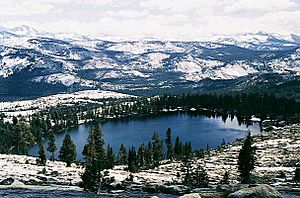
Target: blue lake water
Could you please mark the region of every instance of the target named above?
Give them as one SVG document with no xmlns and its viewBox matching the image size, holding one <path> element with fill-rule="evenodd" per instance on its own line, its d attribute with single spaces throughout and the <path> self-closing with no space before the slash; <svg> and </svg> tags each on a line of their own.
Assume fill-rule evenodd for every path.
<svg viewBox="0 0 300 198">
<path fill-rule="evenodd" d="M 198 115 L 190 113 L 175 113 L 170 113 L 155 117 L 114 120 L 110 120 L 102 123 L 102 128 L 106 144 L 110 144 L 113 148 L 115 152 L 118 151 L 120 144 L 123 143 L 128 147 L 133 145 L 137 147 L 142 143 L 146 143 L 151 139 L 153 132 L 157 132 L 161 138 L 165 139 L 167 128 L 172 128 L 172 133 L 173 141 L 175 141 L 176 136 L 179 136 L 182 142 L 191 141 L 194 149 L 206 148 L 208 144 L 210 148 L 214 148 L 221 144 L 223 139 L 227 142 L 232 142 L 237 139 L 244 138 L 249 129 L 254 134 L 260 132 L 259 124 L 255 123 L 248 127 L 245 125 L 239 125 L 237 119 L 228 119 L 224 123 L 221 117 L 209 118 L 203 115 Z M 82 151 L 87 139 L 90 126 L 90 124 L 84 124 L 66 131 L 64 131 L 56 135 L 56 143 L 59 149 L 60 148 L 64 135 L 68 132 L 77 146 L 77 154 L 79 160 L 82 159 Z M 38 150 L 38 146 L 36 145 L 30 149 L 29 154 L 32 155 L 37 156 Z M 46 148 L 48 141 L 46 138 L 45 143 Z M 56 158 L 58 155 L 58 150 L 56 153 Z"/>
</svg>

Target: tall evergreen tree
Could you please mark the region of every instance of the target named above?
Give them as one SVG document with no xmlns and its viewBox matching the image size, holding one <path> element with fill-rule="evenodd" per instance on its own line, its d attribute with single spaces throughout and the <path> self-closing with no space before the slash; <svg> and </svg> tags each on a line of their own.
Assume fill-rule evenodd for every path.
<svg viewBox="0 0 300 198">
<path fill-rule="evenodd" d="M 153 163 L 154 167 L 158 167 L 160 163 L 160 162 L 163 158 L 163 141 L 159 138 L 158 133 L 155 132 L 153 135 L 152 140 L 153 144 L 152 142 L 153 152 Z"/>
<path fill-rule="evenodd" d="M 37 160 L 37 164 L 40 165 L 45 166 L 47 161 L 47 157 L 45 151 L 44 145 L 41 141 L 39 144 L 39 150 L 38 152 L 39 156 Z"/>
<path fill-rule="evenodd" d="M 35 138 L 31 132 L 29 126 L 24 122 L 26 121 L 19 121 L 16 126 L 15 129 L 14 141 L 16 146 L 16 149 L 15 149 L 18 154 L 23 154 L 27 155 L 28 153 L 29 147 L 33 145 L 35 141 Z"/>
<path fill-rule="evenodd" d="M 151 140 L 150 142 L 149 140 L 148 145 L 145 152 L 145 160 L 146 166 L 147 168 L 151 168 L 153 163 L 153 150 Z"/>
<path fill-rule="evenodd" d="M 108 148 L 107 156 L 104 146 L 105 142 L 103 137 L 101 128 L 100 128 L 99 124 L 96 124 L 90 128 L 87 144 L 84 147 L 83 153 L 85 162 L 84 161 L 85 170 L 81 177 L 82 181 L 83 182 L 79 185 L 87 191 L 98 192 L 101 190 L 106 189 L 109 182 L 111 182 L 111 178 L 105 177 L 102 172 L 106 168 L 111 168 L 108 166 L 113 166 L 114 156 L 113 152 L 111 147 Z M 110 160 L 107 160 L 109 155 Z"/>
<path fill-rule="evenodd" d="M 300 169 L 298 166 L 295 170 L 295 174 L 293 179 L 296 183 L 300 183 Z"/>
<path fill-rule="evenodd" d="M 238 160 L 238 169 L 240 173 L 240 177 L 241 183 L 250 183 L 251 181 L 251 172 L 254 168 L 255 158 L 255 149 L 256 148 L 252 147 L 252 140 L 250 130 L 245 140 L 244 141 L 242 148 L 239 153 Z"/>
<path fill-rule="evenodd" d="M 137 172 L 138 170 L 138 161 L 136 151 L 134 146 L 133 146 L 129 149 L 128 154 L 128 170 L 133 173 Z"/>
<path fill-rule="evenodd" d="M 57 147 L 55 141 L 55 135 L 53 131 L 51 130 L 50 129 L 48 136 L 49 140 L 47 149 L 51 154 L 50 160 L 53 161 L 54 161 L 55 157 L 54 154 L 57 149 Z"/>
<path fill-rule="evenodd" d="M 167 131 L 166 139 L 165 141 L 167 148 L 167 153 L 166 158 L 170 160 L 173 160 L 174 154 L 174 150 L 172 142 L 171 128 L 168 128 Z"/>
<path fill-rule="evenodd" d="M 145 148 L 144 143 L 142 143 L 138 151 L 138 155 L 139 167 L 144 167 L 145 165 Z"/>
<path fill-rule="evenodd" d="M 188 159 L 192 159 L 193 155 L 192 146 L 191 142 L 186 142 L 184 146 L 183 147 L 183 158 Z"/>
<path fill-rule="evenodd" d="M 113 149 L 109 144 L 107 147 L 107 154 L 106 158 L 107 164 L 106 168 L 110 169 L 114 167 L 115 160 L 115 156 L 113 150 Z"/>
<path fill-rule="evenodd" d="M 66 162 L 68 167 L 74 162 L 76 161 L 76 154 L 77 156 L 76 150 L 76 146 L 72 140 L 69 134 L 68 132 L 64 137 L 62 145 L 59 152 L 59 156 L 58 156 L 61 161 Z"/>
<path fill-rule="evenodd" d="M 177 136 L 175 141 L 174 152 L 176 159 L 176 160 L 180 160 L 182 155 L 182 144 L 178 136 Z"/>
<path fill-rule="evenodd" d="M 122 165 L 128 164 L 127 163 L 127 158 L 128 158 L 126 149 L 124 144 L 121 144 L 120 147 L 118 155 L 118 163 Z"/>
</svg>

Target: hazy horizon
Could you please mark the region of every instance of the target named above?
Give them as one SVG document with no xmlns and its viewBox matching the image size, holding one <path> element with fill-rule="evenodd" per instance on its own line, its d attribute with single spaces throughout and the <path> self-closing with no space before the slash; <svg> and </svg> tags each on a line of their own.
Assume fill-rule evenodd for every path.
<svg viewBox="0 0 300 198">
<path fill-rule="evenodd" d="M 300 24 L 297 22 L 300 17 L 300 0 L 226 0 L 222 1 L 216 0 L 207 1 L 201 0 L 167 0 L 163 1 L 157 0 L 130 0 L 126 1 L 106 0 L 89 1 L 85 0 L 25 0 L 23 1 L 15 0 L 0 1 L 0 26 L 10 28 L 23 25 L 29 26 L 39 30 L 54 33 L 60 32 L 69 33 L 75 33 L 98 37 L 104 37 L 108 36 L 113 37 L 136 39 L 151 38 L 167 40 L 197 40 L 214 35 L 232 35 L 244 33 L 254 33 L 261 32 L 285 35 L 293 34 L 300 35 Z"/>
</svg>

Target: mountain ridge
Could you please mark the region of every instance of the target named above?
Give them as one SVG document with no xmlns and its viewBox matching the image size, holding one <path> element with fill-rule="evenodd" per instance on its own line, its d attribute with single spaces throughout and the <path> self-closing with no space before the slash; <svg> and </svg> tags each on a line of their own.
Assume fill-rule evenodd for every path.
<svg viewBox="0 0 300 198">
<path fill-rule="evenodd" d="M 181 89 L 189 89 L 196 90 L 200 87 L 206 87 L 206 91 L 214 90 L 229 80 L 238 82 L 245 87 L 236 84 L 228 88 L 231 90 L 246 89 L 251 85 L 247 82 L 254 76 L 261 77 L 267 74 L 273 74 L 279 79 L 289 80 L 300 76 L 300 40 L 298 36 L 294 35 L 276 37 L 262 32 L 242 34 L 238 37 L 231 38 L 227 37 L 216 38 L 209 41 L 167 41 L 151 40 L 107 41 L 79 35 L 72 35 L 68 38 L 55 38 L 54 34 L 39 31 L 26 26 L 12 29 L 0 29 L 0 63 L 0 84 L 6 85 L 0 89 L 1 94 L 18 93 L 18 88 L 21 93 L 25 92 L 28 86 L 42 90 L 43 86 L 49 88 L 49 93 L 53 93 L 86 89 L 99 89 L 143 93 L 147 91 Z M 208 80 L 215 81 L 213 88 L 203 84 Z M 18 84 L 16 87 L 15 82 L 23 82 L 24 86 Z"/>
</svg>

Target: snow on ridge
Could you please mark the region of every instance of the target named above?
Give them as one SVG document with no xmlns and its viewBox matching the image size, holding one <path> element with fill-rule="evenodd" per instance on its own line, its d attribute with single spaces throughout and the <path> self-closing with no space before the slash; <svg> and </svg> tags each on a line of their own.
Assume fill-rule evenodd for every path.
<svg viewBox="0 0 300 198">
<path fill-rule="evenodd" d="M 178 47 L 170 42 L 165 42 L 162 44 L 157 43 L 153 42 L 143 41 L 139 41 L 137 42 L 121 42 L 117 43 L 114 45 L 107 48 L 107 50 L 114 51 L 121 51 L 128 52 L 134 54 L 142 54 L 147 52 L 162 51 L 182 52 L 186 50 L 185 49 Z"/>
<path fill-rule="evenodd" d="M 235 62 L 237 63 L 228 64 L 224 67 L 214 73 L 217 75 L 213 78 L 211 79 L 233 79 L 239 77 L 245 76 L 253 73 L 257 73 L 258 71 L 252 67 L 242 62 Z"/>
<path fill-rule="evenodd" d="M 135 96 L 121 93 L 117 92 L 100 90 L 83 90 L 85 91 L 80 91 L 72 93 L 57 94 L 30 100 L 26 100 L 7 102 L 0 102 L 0 112 L 10 116 L 24 115 L 25 116 L 34 114 L 36 111 L 41 110 L 46 108 L 64 104 L 74 104 L 78 102 L 85 103 L 95 103 L 94 99 L 108 99 L 112 98 L 115 99 L 126 98 L 137 97 Z"/>
<path fill-rule="evenodd" d="M 194 62 L 181 62 L 177 70 L 182 72 L 184 73 L 181 78 L 181 79 L 190 81 L 194 81 L 196 82 L 207 78 L 215 80 L 222 79 L 233 79 L 244 76 L 254 73 L 258 73 L 258 70 L 251 66 L 241 61 L 239 61 L 222 66 L 222 63 L 218 61 L 213 62 L 207 61 L 208 62 L 199 61 L 198 65 Z"/>
<path fill-rule="evenodd" d="M 28 58 L 20 58 L 18 57 L 13 59 L 9 57 L 5 56 L 0 61 L 0 78 L 1 76 L 5 78 L 13 74 L 14 70 L 16 69 L 20 70 L 25 67 L 30 62 L 26 59 Z"/>
<path fill-rule="evenodd" d="M 149 78 L 150 76 L 150 74 L 139 72 L 141 71 L 135 70 L 131 70 L 133 69 L 127 70 L 127 68 L 123 68 L 123 70 L 111 70 L 103 72 L 101 71 L 96 73 L 97 77 L 100 78 L 108 79 L 113 78 L 111 79 L 118 78 L 129 78 L 134 77 Z"/>
<path fill-rule="evenodd" d="M 162 53 L 152 53 L 148 54 L 149 65 L 150 63 L 151 67 L 152 68 L 161 68 L 163 64 L 163 60 L 169 58 L 170 56 L 170 55 Z"/>
<path fill-rule="evenodd" d="M 64 85 L 66 86 L 70 86 L 76 83 L 78 83 L 82 86 L 87 87 L 93 87 L 95 86 L 95 82 L 90 80 L 86 80 L 69 73 L 55 73 L 57 74 L 52 74 L 44 76 L 39 76 L 32 79 L 32 82 L 45 82 L 51 84 L 55 84 L 59 83 Z"/>
</svg>

